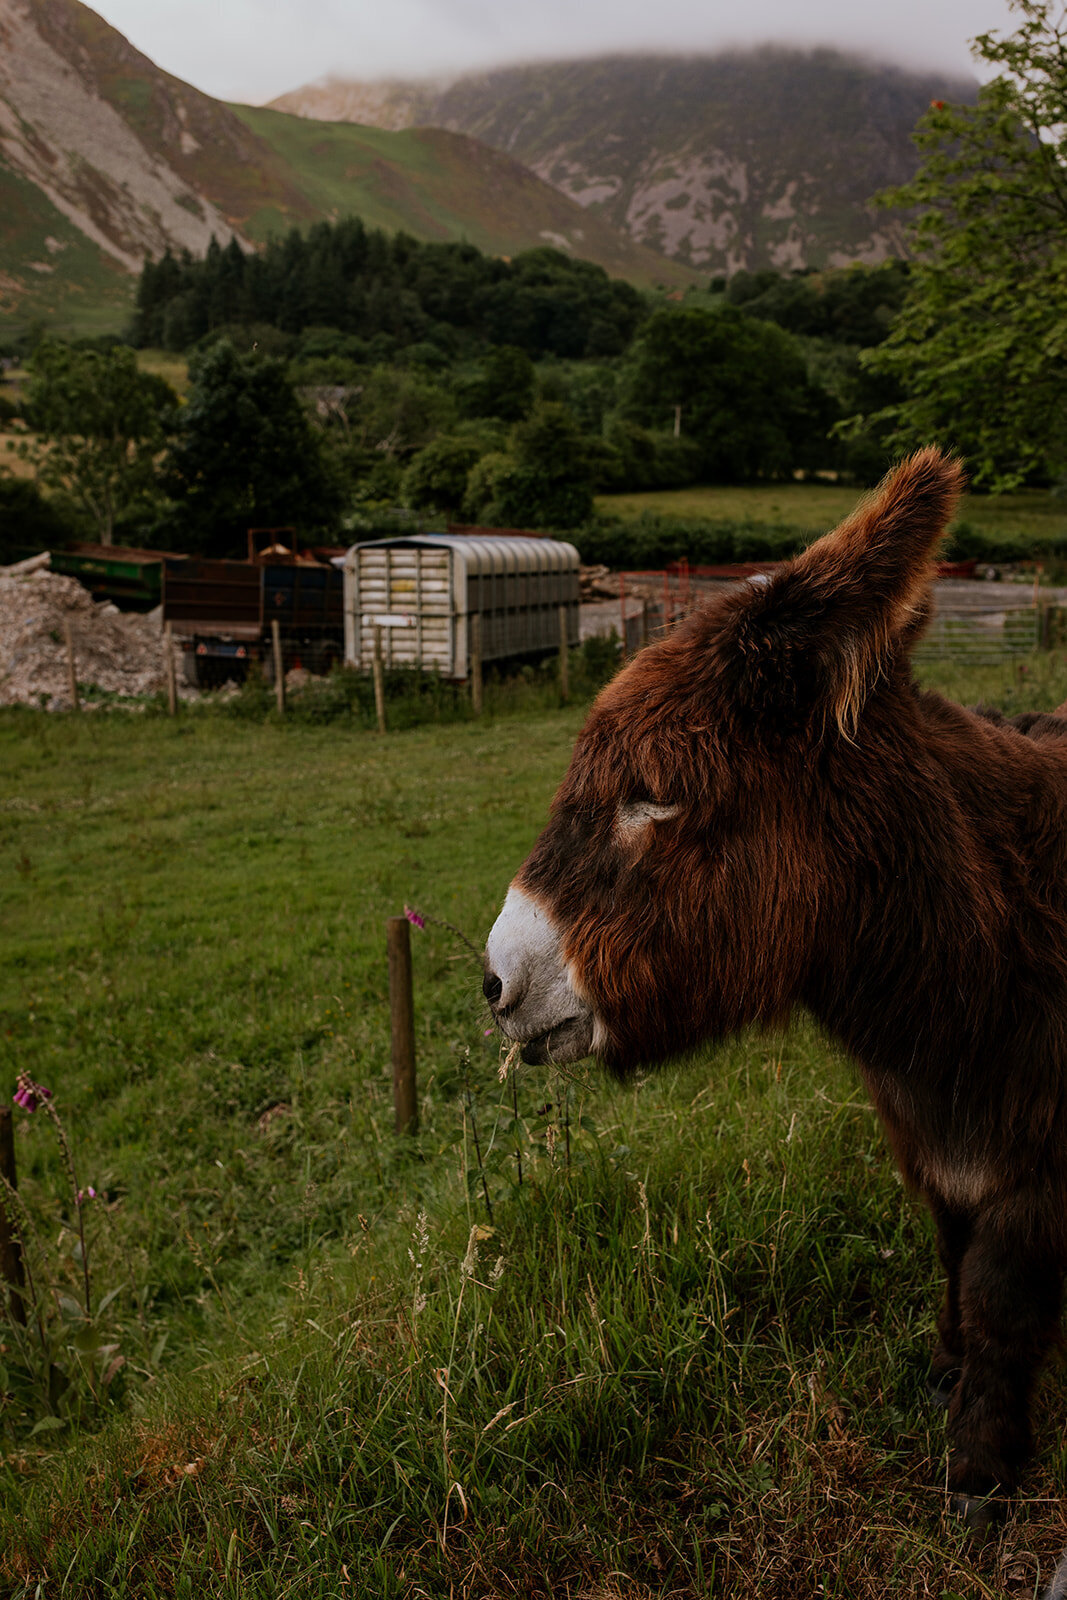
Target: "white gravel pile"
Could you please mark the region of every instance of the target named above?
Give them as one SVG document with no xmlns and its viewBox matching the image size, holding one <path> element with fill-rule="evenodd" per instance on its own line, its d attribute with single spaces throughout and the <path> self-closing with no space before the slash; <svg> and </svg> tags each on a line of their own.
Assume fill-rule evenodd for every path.
<svg viewBox="0 0 1067 1600">
<path fill-rule="evenodd" d="M 110 602 L 97 603 L 75 579 L 43 570 L 20 574 L 0 573 L 0 705 L 26 704 L 59 710 L 71 707 L 64 623 L 69 620 L 74 649 L 76 677 L 80 693 L 88 686 L 124 696 L 140 696 L 164 689 L 165 675 L 160 611 L 147 614 L 122 613 Z"/>
</svg>

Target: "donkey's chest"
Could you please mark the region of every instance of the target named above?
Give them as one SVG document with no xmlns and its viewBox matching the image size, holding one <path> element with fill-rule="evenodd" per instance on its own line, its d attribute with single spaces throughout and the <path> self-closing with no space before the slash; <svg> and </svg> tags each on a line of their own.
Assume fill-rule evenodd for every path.
<svg viewBox="0 0 1067 1600">
<path fill-rule="evenodd" d="M 998 1185 L 1000 1169 L 988 1120 L 975 1116 L 966 1101 L 930 1094 L 895 1077 L 863 1071 L 871 1099 L 888 1136 L 898 1164 L 907 1182 L 929 1197 L 937 1197 L 954 1208 L 970 1210 L 980 1207 Z"/>
<path fill-rule="evenodd" d="M 973 1159 L 922 1150 L 915 1151 L 917 1168 L 913 1180 L 923 1194 L 937 1197 L 954 1209 L 969 1211 L 981 1208 L 999 1186 L 997 1166 L 989 1159 Z"/>
</svg>

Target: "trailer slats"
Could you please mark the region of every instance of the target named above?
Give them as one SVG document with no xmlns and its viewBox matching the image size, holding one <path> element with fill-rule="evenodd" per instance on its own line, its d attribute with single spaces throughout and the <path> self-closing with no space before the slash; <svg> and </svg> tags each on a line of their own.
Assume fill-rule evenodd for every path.
<svg viewBox="0 0 1067 1600">
<path fill-rule="evenodd" d="M 579 557 L 574 547 L 564 542 L 486 530 L 483 534 L 429 534 L 374 541 L 354 546 L 345 558 L 345 619 L 347 664 L 369 671 L 373 660 L 374 627 L 382 627 L 385 663 L 436 671 L 450 679 L 466 679 L 470 666 L 469 619 L 476 614 L 481 618 L 481 653 L 483 664 L 512 657 L 551 654 L 559 649 L 559 606 L 568 610 L 568 636 L 573 646 L 578 643 Z"/>
</svg>

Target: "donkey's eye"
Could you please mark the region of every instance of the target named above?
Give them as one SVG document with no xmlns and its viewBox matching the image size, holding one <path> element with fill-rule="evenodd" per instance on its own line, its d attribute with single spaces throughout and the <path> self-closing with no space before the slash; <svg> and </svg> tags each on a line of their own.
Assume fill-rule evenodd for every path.
<svg viewBox="0 0 1067 1600">
<path fill-rule="evenodd" d="M 648 799 L 642 799 L 626 802 L 620 802 L 617 808 L 616 825 L 622 830 L 633 830 L 642 828 L 651 822 L 668 820 L 676 816 L 681 809 L 679 805 L 661 804 Z"/>
</svg>

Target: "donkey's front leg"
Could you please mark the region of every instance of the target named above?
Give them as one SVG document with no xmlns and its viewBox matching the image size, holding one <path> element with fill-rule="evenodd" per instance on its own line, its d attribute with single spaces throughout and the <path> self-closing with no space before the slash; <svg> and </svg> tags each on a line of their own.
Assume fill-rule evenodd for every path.
<svg viewBox="0 0 1067 1600">
<path fill-rule="evenodd" d="M 945 1296 L 937 1324 L 939 1341 L 932 1358 L 928 1382 L 929 1395 L 938 1405 L 947 1406 L 964 1364 L 964 1341 L 961 1324 L 960 1285 L 962 1263 L 973 1234 L 973 1217 L 934 1197 L 929 1197 L 930 1208 L 936 1225 L 938 1254 L 946 1276 Z"/>
<path fill-rule="evenodd" d="M 1024 1220 L 1016 1224 L 1007 1210 L 990 1210 L 977 1220 L 962 1260 L 959 1282 L 960 1327 L 964 1351 L 963 1367 L 949 1403 L 948 1429 L 951 1446 L 948 1481 L 954 1507 L 971 1521 L 984 1521 L 992 1509 L 983 1502 L 996 1490 L 1010 1492 L 1031 1449 L 1029 1403 L 1038 1368 L 1056 1333 L 1061 1301 L 1063 1266 L 1058 1249 L 1036 1240 Z M 1017 1203 L 1016 1215 L 1025 1218 L 1026 1206 Z"/>
</svg>

